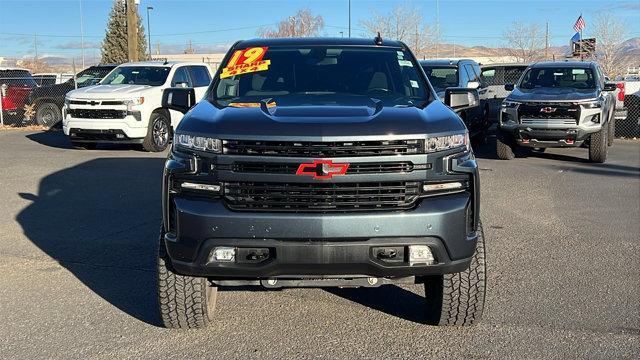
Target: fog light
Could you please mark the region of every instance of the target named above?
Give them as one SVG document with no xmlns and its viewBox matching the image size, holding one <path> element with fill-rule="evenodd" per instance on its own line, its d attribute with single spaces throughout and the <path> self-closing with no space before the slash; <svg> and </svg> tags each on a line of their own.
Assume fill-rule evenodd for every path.
<svg viewBox="0 0 640 360">
<path fill-rule="evenodd" d="M 435 259 L 428 245 L 409 245 L 409 262 L 410 266 L 417 265 L 431 265 L 435 264 Z"/>
<path fill-rule="evenodd" d="M 445 182 L 447 183 L 442 183 L 424 184 L 422 189 L 426 192 L 438 191 L 449 190 L 462 189 L 464 186 L 462 182 Z"/>
<path fill-rule="evenodd" d="M 180 186 L 184 189 L 215 192 L 219 192 L 221 188 L 219 184 L 205 184 L 199 183 L 183 182 Z"/>
<path fill-rule="evenodd" d="M 236 249 L 232 247 L 215 247 L 211 252 L 209 258 L 209 262 L 233 262 L 235 259 Z"/>
</svg>

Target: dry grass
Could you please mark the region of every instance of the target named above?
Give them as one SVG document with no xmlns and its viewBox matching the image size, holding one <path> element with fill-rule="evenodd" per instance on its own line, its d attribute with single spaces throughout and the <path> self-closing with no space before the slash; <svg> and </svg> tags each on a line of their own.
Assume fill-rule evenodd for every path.
<svg viewBox="0 0 640 360">
<path fill-rule="evenodd" d="M 24 131 L 45 131 L 49 129 L 45 127 L 40 125 L 17 126 L 9 125 L 0 125 L 0 131 L 7 131 L 11 130 Z"/>
</svg>

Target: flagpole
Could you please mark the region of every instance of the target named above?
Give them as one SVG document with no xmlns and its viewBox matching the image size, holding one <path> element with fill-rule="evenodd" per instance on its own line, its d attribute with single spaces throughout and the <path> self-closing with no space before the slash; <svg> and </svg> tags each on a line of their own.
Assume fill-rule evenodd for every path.
<svg viewBox="0 0 640 360">
<path fill-rule="evenodd" d="M 583 41 L 583 28 L 584 27 L 580 26 L 580 60 L 582 61 L 584 60 Z M 582 15 L 581 13 L 579 19 L 585 20 L 582 17 Z"/>
</svg>

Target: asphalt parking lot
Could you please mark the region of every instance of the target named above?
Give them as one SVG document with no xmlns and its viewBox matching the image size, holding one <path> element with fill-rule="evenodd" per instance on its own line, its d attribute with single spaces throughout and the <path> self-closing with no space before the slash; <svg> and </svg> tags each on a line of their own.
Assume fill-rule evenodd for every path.
<svg viewBox="0 0 640 360">
<path fill-rule="evenodd" d="M 558 149 L 510 161 L 495 160 L 490 144 L 479 148 L 482 188 L 482 214 L 488 246 L 488 290 L 485 316 L 479 325 L 469 328 L 438 328 L 421 325 L 422 288 L 415 286 L 368 289 L 292 289 L 273 291 L 249 288 L 221 290 L 218 300 L 217 319 L 209 329 L 189 331 L 160 329 L 155 304 L 155 249 L 160 218 L 160 178 L 164 154 L 149 154 L 127 146 L 109 146 L 93 151 L 72 150 L 62 133 L 0 132 L 0 213 L 0 319 L 0 357 L 5 358 L 278 358 L 450 358 L 557 358 L 636 359 L 640 357 L 640 141 L 616 140 L 605 165 L 588 164 L 586 149 Z"/>
</svg>

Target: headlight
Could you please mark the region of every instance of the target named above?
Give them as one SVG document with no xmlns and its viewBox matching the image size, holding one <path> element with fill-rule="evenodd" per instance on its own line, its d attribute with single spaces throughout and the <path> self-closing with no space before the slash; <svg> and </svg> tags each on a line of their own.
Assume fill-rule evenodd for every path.
<svg viewBox="0 0 640 360">
<path fill-rule="evenodd" d="M 601 108 L 602 107 L 602 103 L 598 101 L 595 101 L 591 102 L 581 103 L 581 105 L 585 107 L 587 109 Z"/>
<path fill-rule="evenodd" d="M 446 136 L 427 138 L 425 144 L 425 151 L 429 153 L 447 150 L 456 148 L 463 147 L 468 151 L 470 147 L 469 142 L 469 136 L 467 131 L 463 134 L 458 134 Z"/>
<path fill-rule="evenodd" d="M 505 108 L 516 108 L 521 104 L 520 102 L 505 100 L 502 103 L 502 107 Z"/>
<path fill-rule="evenodd" d="M 144 97 L 137 97 L 139 98 L 128 99 L 123 101 L 123 105 L 124 104 L 128 106 L 136 105 L 140 105 L 144 103 Z"/>
<path fill-rule="evenodd" d="M 174 141 L 177 146 L 192 150 L 204 151 L 208 152 L 217 153 L 221 153 L 222 149 L 222 144 L 221 140 L 207 137 L 197 136 L 185 134 L 176 134 Z"/>
</svg>

